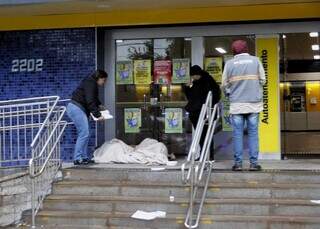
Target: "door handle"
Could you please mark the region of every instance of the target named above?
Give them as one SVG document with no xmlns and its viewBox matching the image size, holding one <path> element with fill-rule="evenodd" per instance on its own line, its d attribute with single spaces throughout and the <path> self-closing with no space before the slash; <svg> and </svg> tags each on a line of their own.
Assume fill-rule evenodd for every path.
<svg viewBox="0 0 320 229">
<path fill-rule="evenodd" d="M 160 103 L 159 101 L 160 105 L 160 111 L 162 115 L 164 114 L 164 110 L 163 99 L 163 93 L 160 93 Z"/>
<path fill-rule="evenodd" d="M 144 97 L 144 102 L 143 109 L 146 110 L 147 108 L 147 97 L 145 93 L 143 97 Z"/>
</svg>

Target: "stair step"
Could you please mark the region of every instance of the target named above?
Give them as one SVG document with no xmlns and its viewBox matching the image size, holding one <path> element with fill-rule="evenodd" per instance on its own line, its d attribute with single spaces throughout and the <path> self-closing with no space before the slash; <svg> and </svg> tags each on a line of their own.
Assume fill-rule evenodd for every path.
<svg viewBox="0 0 320 229">
<path fill-rule="evenodd" d="M 37 221 L 39 225 L 57 225 L 60 229 L 59 225 L 71 225 L 92 226 L 107 226 L 107 228 L 112 226 L 125 227 L 136 227 L 159 228 L 184 228 L 184 215 L 180 214 L 167 214 L 166 218 L 149 221 L 138 220 L 130 218 L 133 213 L 125 212 L 121 212 L 111 213 L 107 212 L 75 211 L 39 211 Z M 250 215 L 246 216 L 240 215 L 203 215 L 201 222 L 201 229 L 214 228 L 224 229 L 237 228 L 253 228 L 258 229 L 277 228 L 280 224 L 282 228 L 299 228 L 303 224 L 305 228 L 316 229 L 320 224 L 320 217 L 286 216 L 260 216 Z M 248 225 L 245 227 L 241 226 Z"/>
<path fill-rule="evenodd" d="M 181 182 L 181 171 L 177 170 L 151 171 L 152 167 L 143 170 L 129 169 L 124 170 L 122 169 L 107 169 L 86 167 L 88 168 L 72 168 L 64 170 L 64 180 L 99 180 L 120 181 L 118 180 L 127 181 L 158 182 L 176 183 Z M 211 182 L 251 182 L 258 181 L 266 183 L 276 182 L 277 183 L 315 183 L 320 184 L 320 171 L 290 171 L 268 170 L 257 172 L 245 171 L 239 172 L 235 172 L 228 170 L 213 170 L 211 178 Z"/>
<path fill-rule="evenodd" d="M 161 183 L 157 182 L 153 183 L 126 181 L 127 182 L 104 181 L 95 180 L 82 181 L 65 181 L 54 184 L 53 194 L 88 195 L 112 195 L 135 196 L 139 196 L 168 197 L 170 192 L 176 197 L 188 197 L 189 186 L 178 183 Z M 245 183 L 211 183 L 209 186 L 207 196 L 209 198 L 245 198 L 249 197 L 254 198 L 287 198 L 310 199 L 320 199 L 320 184 L 300 184 L 272 183 L 249 182 Z"/>
<path fill-rule="evenodd" d="M 187 211 L 189 200 L 188 198 L 175 198 L 174 202 L 170 202 L 169 198 L 132 197 L 116 196 L 100 196 L 66 195 L 51 195 L 45 200 L 43 210 L 72 210 L 95 211 L 131 211 L 133 212 L 137 210 L 152 211 L 160 210 L 170 213 L 178 213 L 185 214 Z M 210 198 L 205 200 L 205 204 L 203 210 L 203 214 L 235 214 L 233 215 L 245 214 L 266 215 L 270 213 L 277 215 L 295 215 L 320 216 L 320 205 L 313 203 L 309 200 L 305 199 L 253 199 L 249 198 L 243 199 L 216 199 Z"/>
</svg>

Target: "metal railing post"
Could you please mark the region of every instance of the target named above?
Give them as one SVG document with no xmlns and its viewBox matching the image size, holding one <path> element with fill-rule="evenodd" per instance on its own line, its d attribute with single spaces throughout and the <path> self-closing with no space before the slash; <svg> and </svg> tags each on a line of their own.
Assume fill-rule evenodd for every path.
<svg viewBox="0 0 320 229">
<path fill-rule="evenodd" d="M 13 166 L 22 159 L 26 162 L 29 161 L 29 174 L 30 180 L 28 184 L 31 202 L 31 228 L 36 228 L 36 215 L 42 204 L 44 198 L 48 193 L 58 171 L 61 167 L 60 154 L 60 143 L 62 135 L 68 123 L 62 120 L 66 109 L 64 106 L 58 106 L 59 96 L 49 96 L 43 97 L 23 99 L 0 101 L 0 164 L 9 162 L 7 166 Z M 9 157 L 2 157 L 2 153 L 7 150 Z M 24 157 L 21 159 L 21 148 L 24 147 Z M 20 137 L 20 133 L 25 136 Z"/>
<path fill-rule="evenodd" d="M 203 104 L 198 122 L 186 162 L 182 164 L 181 168 L 182 172 L 182 181 L 190 184 L 190 193 L 189 206 L 186 217 L 184 225 L 188 228 L 197 228 L 199 225 L 200 219 L 210 180 L 211 173 L 213 165 L 213 161 L 211 162 L 209 157 L 210 149 L 217 121 L 220 118 L 218 105 L 217 103 L 213 109 L 212 106 L 212 92 L 209 92 L 206 100 L 205 104 Z M 208 174 L 205 181 L 204 188 L 200 202 L 200 204 L 195 221 L 193 212 L 197 196 L 198 186 L 202 184 L 203 175 L 206 168 L 207 168 Z M 195 156 L 197 149 L 203 130 L 203 128 L 207 121 L 208 122 L 208 126 L 205 139 L 204 144 L 201 150 L 199 163 L 196 164 L 195 160 Z M 187 176 L 185 176 L 185 170 L 187 163 L 189 166 Z"/>
</svg>

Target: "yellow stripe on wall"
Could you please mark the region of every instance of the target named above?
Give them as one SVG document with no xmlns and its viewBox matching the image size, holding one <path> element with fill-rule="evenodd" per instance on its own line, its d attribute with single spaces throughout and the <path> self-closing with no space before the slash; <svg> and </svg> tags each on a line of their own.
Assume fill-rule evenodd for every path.
<svg viewBox="0 0 320 229">
<path fill-rule="evenodd" d="M 62 28 L 90 27 L 103 26 L 122 26 L 145 25 L 173 24 L 198 23 L 239 21 L 262 20 L 297 19 L 320 18 L 320 2 L 315 3 L 285 4 L 255 5 L 243 6 L 200 8 L 176 9 L 160 9 L 121 11 L 111 11 L 103 13 L 76 14 L 64 15 L 33 16 L 19 17 L 0 17 L 0 30 L 14 30 L 37 29 Z"/>
</svg>

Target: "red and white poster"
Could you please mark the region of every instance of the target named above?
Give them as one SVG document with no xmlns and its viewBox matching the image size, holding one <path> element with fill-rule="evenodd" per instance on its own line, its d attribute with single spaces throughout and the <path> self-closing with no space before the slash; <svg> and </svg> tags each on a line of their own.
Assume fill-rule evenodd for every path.
<svg viewBox="0 0 320 229">
<path fill-rule="evenodd" d="M 155 61 L 154 64 L 154 82 L 157 84 L 170 84 L 172 79 L 172 62 L 169 60 L 161 60 L 159 61 Z"/>
</svg>

